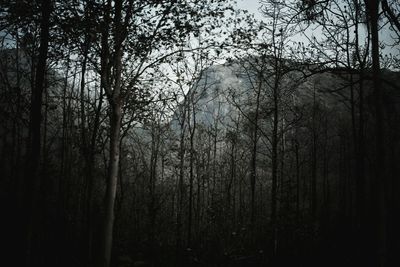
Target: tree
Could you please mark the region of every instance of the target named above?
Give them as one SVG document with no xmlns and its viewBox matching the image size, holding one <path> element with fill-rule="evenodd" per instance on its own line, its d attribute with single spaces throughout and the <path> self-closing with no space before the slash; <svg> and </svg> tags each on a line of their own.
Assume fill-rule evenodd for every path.
<svg viewBox="0 0 400 267">
<path fill-rule="evenodd" d="M 375 232 L 375 238 L 369 239 L 368 246 L 373 247 L 378 244 L 374 249 L 377 253 L 374 262 L 379 258 L 382 266 L 384 261 L 387 240 L 386 235 L 387 216 L 386 212 L 387 198 L 381 196 L 386 194 L 387 187 L 385 161 L 385 141 L 386 121 L 384 107 L 384 94 L 381 89 L 382 81 L 381 66 L 384 43 L 380 41 L 380 36 L 384 29 L 388 29 L 393 34 L 397 35 L 398 25 L 396 17 L 396 4 L 385 1 L 376 1 L 297 1 L 297 5 L 291 18 L 299 22 L 299 26 L 303 32 L 302 36 L 307 37 L 307 43 L 300 46 L 300 53 L 310 62 L 313 67 L 322 66 L 321 71 L 343 68 L 348 72 L 339 72 L 341 76 L 349 76 L 349 86 L 344 88 L 350 88 L 350 95 L 348 99 L 351 105 L 351 110 L 354 144 L 354 155 L 356 162 L 354 171 L 357 177 L 355 191 L 357 196 L 356 201 L 357 232 L 361 240 L 365 233 L 366 222 L 373 222 L 369 227 L 370 231 Z M 364 161 L 366 155 L 364 130 L 366 126 L 364 122 L 364 103 L 366 95 L 365 80 L 372 80 L 374 84 L 374 131 L 376 136 L 374 157 L 376 158 L 375 177 L 370 177 L 372 185 L 371 189 L 373 200 L 368 204 L 373 206 L 375 211 L 373 217 L 368 220 L 364 218 L 365 214 L 364 209 L 367 204 L 363 196 L 367 187 L 367 178 Z M 358 84 L 358 100 L 354 94 L 354 84 Z M 358 126 L 356 122 L 356 113 L 355 104 L 358 101 Z M 324 38 L 312 33 L 321 29 Z M 385 23 L 380 24 L 382 13 L 387 17 Z M 360 36 L 363 32 L 367 37 L 362 43 Z M 360 248 L 364 246 L 366 242 L 360 241 Z M 290 9 L 292 2 L 286 6 Z M 393 46 L 396 42 L 387 45 Z M 379 12 L 381 6 L 383 13 Z M 372 70 L 368 70 L 369 65 Z"/>
<path fill-rule="evenodd" d="M 398 19 L 400 15 L 399 10 L 399 3 L 395 1 L 382 0 L 381 3 L 384 13 L 392 27 L 398 38 L 397 43 L 400 41 L 400 24 L 399 19 Z"/>
<path fill-rule="evenodd" d="M 375 206 L 375 215 L 377 220 L 375 228 L 377 239 L 376 238 L 377 249 L 377 260 L 376 264 L 379 266 L 386 266 L 387 250 L 386 246 L 387 244 L 386 222 L 387 215 L 385 194 L 386 196 L 387 187 L 385 161 L 385 124 L 383 110 L 383 95 L 381 87 L 381 81 L 379 37 L 378 21 L 379 19 L 379 0 L 366 1 L 366 5 L 368 17 L 368 23 L 370 24 L 371 32 L 371 50 L 373 85 L 374 83 L 375 111 L 376 155 L 376 165 L 375 169 L 376 179 L 373 183 L 377 191 L 373 193 Z"/>
<path fill-rule="evenodd" d="M 120 128 L 125 95 L 129 93 L 129 88 L 136 86 L 143 74 L 152 67 L 168 59 L 172 55 L 177 44 L 185 35 L 198 32 L 206 17 L 217 19 L 224 15 L 224 6 L 220 7 L 213 5 L 209 5 L 207 0 L 198 3 L 186 2 L 159 2 L 147 1 L 139 3 L 128 1 L 125 6 L 123 0 L 116 1 L 114 6 L 111 0 L 105 5 L 105 12 L 102 19 L 101 64 L 100 74 L 110 107 L 110 137 L 109 174 L 106 193 L 106 207 L 104 224 L 103 259 L 104 266 L 109 266 L 110 262 L 114 213 L 114 206 L 118 173 Z M 126 73 L 125 84 L 123 84 L 123 74 L 122 61 L 130 59 L 130 70 Z M 156 52 L 161 53 L 161 47 L 168 51 L 166 55 L 153 57 Z M 132 28 L 138 27 L 136 23 L 141 23 L 140 32 L 133 31 Z M 140 17 L 141 21 L 135 21 L 133 17 Z M 114 13 L 114 18 L 110 17 L 110 13 Z M 199 9 L 206 6 L 207 8 Z"/>
<path fill-rule="evenodd" d="M 42 106 L 45 75 L 46 77 L 48 46 L 49 48 L 49 29 L 50 15 L 52 7 L 50 0 L 42 0 L 41 5 L 40 41 L 38 60 L 35 77 L 35 86 L 32 91 L 31 109 L 30 116 L 30 140 L 28 150 L 28 160 L 25 179 L 26 179 L 26 197 L 25 204 L 27 209 L 26 211 L 28 215 L 27 226 L 27 237 L 26 258 L 28 266 L 35 264 L 33 259 L 32 250 L 35 245 L 35 240 L 37 243 L 36 235 L 41 235 L 37 233 L 38 229 L 39 219 L 38 217 L 40 212 L 38 208 L 39 194 L 41 183 L 40 167 L 41 149 L 41 133 L 42 111 Z"/>
</svg>

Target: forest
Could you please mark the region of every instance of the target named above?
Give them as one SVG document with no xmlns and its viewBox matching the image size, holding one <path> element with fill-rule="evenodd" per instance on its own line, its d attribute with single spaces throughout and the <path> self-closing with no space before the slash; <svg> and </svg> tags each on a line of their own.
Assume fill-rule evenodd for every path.
<svg viewBox="0 0 400 267">
<path fill-rule="evenodd" d="M 2 252 L 1 266 L 121 267 L 158 266 L 198 267 L 279 266 L 367 266 L 375 267 L 400 266 L 400 164 L 400 1 L 394 0 L 243 0 L 245 4 L 258 6 L 258 15 L 240 7 L 235 0 L 0 0 L 0 192 Z"/>
</svg>

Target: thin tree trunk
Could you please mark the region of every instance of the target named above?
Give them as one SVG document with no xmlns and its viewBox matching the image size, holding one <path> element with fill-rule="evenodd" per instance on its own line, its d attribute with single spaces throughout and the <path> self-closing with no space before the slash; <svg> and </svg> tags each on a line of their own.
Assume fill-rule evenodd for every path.
<svg viewBox="0 0 400 267">
<path fill-rule="evenodd" d="M 272 153 L 271 157 L 272 163 L 272 175 L 271 198 L 271 225 L 273 234 L 272 239 L 273 252 L 273 256 L 275 256 L 277 252 L 277 199 L 278 159 L 278 137 L 279 117 L 278 102 L 279 100 L 278 91 L 280 75 L 279 70 L 280 66 L 277 65 L 281 63 L 275 58 L 275 79 L 273 87 L 273 116 L 272 139 Z"/>
<path fill-rule="evenodd" d="M 258 121 L 260 104 L 260 100 L 262 84 L 262 73 L 259 73 L 258 78 L 258 85 L 256 95 L 256 107 L 254 117 L 254 121 L 252 122 L 254 127 L 253 138 L 252 143 L 253 141 L 253 146 L 252 151 L 250 180 L 251 188 L 251 219 L 250 221 L 252 230 L 254 229 L 255 223 L 255 190 L 257 171 L 257 152 L 258 130 Z"/>
<path fill-rule="evenodd" d="M 299 144 L 297 139 L 294 140 L 295 153 L 296 171 L 296 221 L 298 225 L 300 221 L 300 172 L 299 153 Z"/>
<path fill-rule="evenodd" d="M 196 127 L 196 121 L 195 104 L 193 103 L 193 99 L 191 99 L 192 108 L 192 112 L 193 120 L 192 118 L 193 125 L 188 125 L 191 127 L 189 128 L 190 134 L 190 163 L 189 184 L 189 203 L 188 224 L 188 231 L 187 244 L 189 248 L 191 246 L 192 230 L 192 217 L 193 195 L 193 191 L 194 171 L 193 173 L 194 165 L 194 138 Z M 191 120 L 190 116 L 189 115 L 189 120 Z"/>
<path fill-rule="evenodd" d="M 196 204 L 195 223 L 195 233 L 197 234 L 199 233 L 201 222 L 200 224 L 201 212 L 201 207 L 204 205 L 201 205 L 201 193 L 202 189 L 201 187 L 202 173 L 202 171 L 205 170 L 201 167 L 204 166 L 204 160 L 199 157 L 196 162 L 197 162 L 196 171 L 196 183 L 197 181 L 196 188 L 197 186 L 196 193 L 197 193 L 196 198 Z M 201 164 L 200 162 L 201 159 Z"/>
<path fill-rule="evenodd" d="M 104 95 L 102 86 L 100 86 L 99 101 L 97 106 L 96 111 L 91 138 L 88 150 L 87 167 L 87 173 L 86 180 L 87 178 L 86 187 L 86 210 L 87 214 L 86 223 L 86 238 L 87 246 L 86 244 L 87 254 L 87 260 L 90 266 L 93 260 L 93 241 L 94 231 L 93 218 L 94 216 L 92 200 L 93 196 L 94 176 L 95 166 L 96 146 L 99 127 L 100 121 L 101 111 L 103 100 Z"/>
<path fill-rule="evenodd" d="M 312 126 L 312 152 L 311 181 L 311 217 L 314 224 L 316 222 L 317 212 L 317 141 L 318 137 L 317 132 L 316 126 L 317 128 L 316 117 L 317 115 L 315 95 L 315 88 L 314 86 L 313 101 L 313 105 Z"/>
<path fill-rule="evenodd" d="M 150 255 L 154 256 L 153 255 L 154 250 L 155 246 L 155 220 L 156 216 L 155 197 L 156 170 L 157 165 L 159 141 L 160 135 L 159 125 L 155 121 L 152 123 L 151 136 L 151 142 L 150 167 L 149 179 L 148 186 L 148 190 L 149 196 L 147 204 L 148 213 L 147 234 L 148 234 L 149 246 Z"/>
<path fill-rule="evenodd" d="M 23 192 L 22 188 L 23 182 L 23 177 L 20 170 L 21 164 L 21 137 L 22 133 L 21 128 L 20 121 L 17 121 L 15 132 L 16 137 L 16 154 L 15 165 L 16 172 L 15 183 L 16 187 L 15 188 L 15 192 L 17 192 L 17 198 L 16 200 L 17 206 L 20 210 L 23 206 Z M 21 83 L 20 64 L 20 60 L 19 31 L 17 27 L 16 32 L 16 76 L 17 97 L 16 110 L 17 114 L 21 114 L 21 102 L 22 98 Z"/>
<path fill-rule="evenodd" d="M 235 213 L 235 212 L 233 203 L 231 202 L 232 198 L 232 194 L 234 200 L 235 190 L 235 181 L 236 171 L 235 160 L 236 140 L 236 136 L 237 135 L 233 134 L 231 142 L 230 161 L 230 168 L 229 181 L 227 187 L 227 198 L 226 202 L 228 214 L 232 211 L 233 218 Z M 234 220 L 233 223 L 234 225 Z"/>
<path fill-rule="evenodd" d="M 186 121 L 186 103 L 187 99 L 185 98 L 183 105 L 184 111 L 182 119 L 180 123 L 180 137 L 179 160 L 179 169 L 178 192 L 178 198 L 177 217 L 176 240 L 176 259 L 179 263 L 180 254 L 182 243 L 182 219 L 183 213 L 184 187 L 184 167 L 185 147 L 185 143 Z"/>
</svg>

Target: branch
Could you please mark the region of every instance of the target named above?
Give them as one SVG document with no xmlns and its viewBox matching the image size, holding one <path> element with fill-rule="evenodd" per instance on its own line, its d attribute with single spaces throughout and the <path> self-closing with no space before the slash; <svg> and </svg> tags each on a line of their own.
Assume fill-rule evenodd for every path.
<svg viewBox="0 0 400 267">
<path fill-rule="evenodd" d="M 398 32 L 400 32 L 400 24 L 399 17 L 400 15 L 396 17 L 396 16 L 393 11 L 390 7 L 387 1 L 388 0 L 382 0 L 382 8 L 385 14 L 391 23 L 393 25 L 396 27 Z"/>
</svg>

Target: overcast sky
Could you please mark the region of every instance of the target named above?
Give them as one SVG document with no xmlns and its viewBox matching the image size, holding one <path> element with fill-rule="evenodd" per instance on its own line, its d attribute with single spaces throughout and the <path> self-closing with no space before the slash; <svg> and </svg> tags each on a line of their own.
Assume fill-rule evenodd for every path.
<svg viewBox="0 0 400 267">
<path fill-rule="evenodd" d="M 260 0 L 236 0 L 237 2 L 237 7 L 241 8 L 242 9 L 246 9 L 250 12 L 254 14 L 256 18 L 261 20 L 263 17 L 258 10 L 260 6 Z M 380 39 L 388 44 L 392 44 L 393 40 L 390 32 L 388 31 L 381 31 L 380 34 Z M 392 47 L 386 46 L 384 50 L 382 51 L 387 54 L 391 53 L 395 55 L 399 55 L 400 53 L 400 49 L 398 45 L 394 47 Z M 305 41 L 305 39 L 299 36 L 300 41 Z"/>
<path fill-rule="evenodd" d="M 259 1 L 260 0 L 237 0 L 238 7 L 242 9 L 246 9 L 255 14 L 256 18 L 261 18 L 260 14 L 258 10 L 259 6 L 260 6 Z"/>
</svg>

